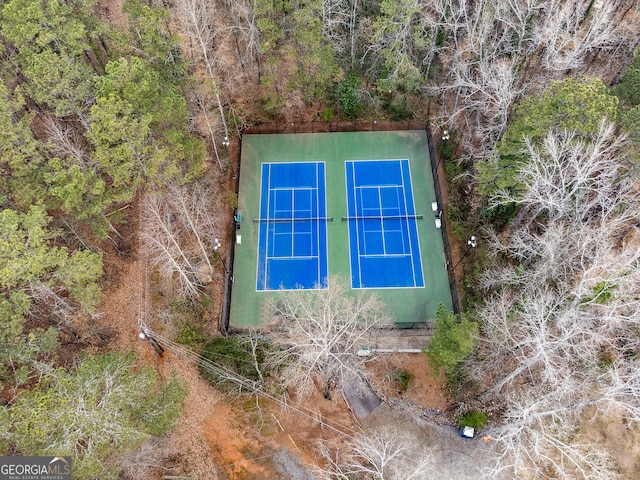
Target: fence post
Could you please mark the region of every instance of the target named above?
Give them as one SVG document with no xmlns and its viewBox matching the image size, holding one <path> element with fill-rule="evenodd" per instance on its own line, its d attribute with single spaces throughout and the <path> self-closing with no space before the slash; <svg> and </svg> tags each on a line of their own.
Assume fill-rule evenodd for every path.
<svg viewBox="0 0 640 480">
<path fill-rule="evenodd" d="M 232 217 L 232 232 L 228 240 L 229 244 L 227 251 L 227 257 L 225 267 L 224 297 L 219 324 L 219 330 L 226 336 L 229 329 L 231 300 L 233 281 L 233 270 L 236 239 L 236 235 L 237 223 L 236 219 L 237 207 Z M 236 199 L 239 192 L 240 173 L 241 161 L 243 130 L 240 129 L 238 137 L 238 148 L 236 164 L 235 187 Z"/>
<path fill-rule="evenodd" d="M 441 231 L 446 260 L 446 266 L 450 287 L 454 312 L 460 318 L 462 310 L 458 287 L 455 277 L 455 273 L 448 267 L 453 264 L 450 245 L 448 237 L 447 221 L 443 215 L 441 225 Z M 427 121 L 426 127 L 429 155 L 434 182 L 434 186 L 436 195 L 436 199 L 441 209 L 445 209 L 443 204 L 441 186 L 438 169 L 439 163 L 432 136 L 430 122 Z"/>
</svg>

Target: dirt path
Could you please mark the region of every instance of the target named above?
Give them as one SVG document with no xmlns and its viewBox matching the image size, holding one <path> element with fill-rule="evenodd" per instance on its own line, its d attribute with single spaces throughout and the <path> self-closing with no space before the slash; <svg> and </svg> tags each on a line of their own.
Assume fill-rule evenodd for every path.
<svg viewBox="0 0 640 480">
<path fill-rule="evenodd" d="M 315 421 L 301 416 L 290 410 L 266 401 L 256 401 L 255 397 L 226 397 L 201 378 L 195 365 L 167 351 L 161 359 L 150 347 L 148 343 L 139 339 L 137 326 L 141 291 L 141 262 L 133 253 L 130 258 L 119 260 L 110 275 L 110 287 L 106 290 L 100 310 L 105 313 L 101 321 L 113 331 L 112 345 L 120 349 L 133 350 L 140 362 L 153 366 L 165 380 L 174 374 L 188 383 L 189 391 L 183 415 L 170 439 L 170 445 L 178 453 L 169 474 L 202 479 L 295 479 L 306 480 L 314 478 L 309 465 L 316 461 L 318 440 L 337 440 L 340 436 Z M 412 414 L 398 406 L 382 405 L 369 417 L 358 422 L 340 396 L 328 402 L 320 393 L 302 403 L 315 420 L 332 421 L 351 432 L 387 424 L 399 425 L 414 432 L 415 438 L 430 448 L 443 474 L 442 478 L 455 479 L 477 478 L 481 463 L 476 460 L 486 457 L 481 441 L 461 439 L 454 428 L 434 424 L 421 417 L 418 411 L 422 408 L 437 412 L 446 409 L 448 401 L 443 389 L 444 379 L 433 375 L 429 370 L 424 354 L 396 354 L 382 356 L 369 366 L 384 399 L 417 407 Z M 390 373 L 398 369 L 409 370 L 413 376 L 413 381 L 406 392 L 400 392 Z"/>
<path fill-rule="evenodd" d="M 106 287 L 98 311 L 102 312 L 99 321 L 102 327 L 110 332 L 110 347 L 134 352 L 139 363 L 154 367 L 162 379 L 167 379 L 174 375 L 187 382 L 189 392 L 183 413 L 174 432 L 169 437 L 169 448 L 176 453 L 166 474 L 209 480 L 222 479 L 263 479 L 296 478 L 303 480 L 313 478 L 305 468 L 290 439 L 282 432 L 273 416 L 265 409 L 262 413 L 264 420 L 258 420 L 253 399 L 229 398 L 212 387 L 200 377 L 196 365 L 168 351 L 160 358 L 149 344 L 139 338 L 138 319 L 146 307 L 144 281 L 145 260 L 139 258 L 135 251 L 126 258 L 112 256 L 107 259 Z M 296 429 L 289 426 L 289 431 L 293 433 Z"/>
<path fill-rule="evenodd" d="M 387 405 L 383 405 L 376 410 L 363 424 L 366 430 L 392 425 L 404 432 L 408 433 L 410 438 L 415 442 L 414 447 L 416 452 L 421 450 L 417 446 L 424 446 L 432 457 L 433 470 L 430 478 L 440 478 L 450 480 L 476 480 L 481 477 L 484 469 L 490 467 L 493 453 L 489 445 L 477 437 L 473 439 L 465 439 L 460 436 L 456 428 L 435 423 L 427 420 L 419 414 Z M 502 477 L 492 477 L 496 480 L 502 480 Z"/>
</svg>

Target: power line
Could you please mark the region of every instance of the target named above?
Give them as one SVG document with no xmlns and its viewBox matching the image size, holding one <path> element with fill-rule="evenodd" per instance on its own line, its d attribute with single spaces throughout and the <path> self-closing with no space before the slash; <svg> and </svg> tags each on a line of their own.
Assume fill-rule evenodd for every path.
<svg viewBox="0 0 640 480">
<path fill-rule="evenodd" d="M 330 418 L 319 420 L 315 415 L 314 411 L 296 402 L 284 401 L 274 392 L 270 392 L 257 382 L 248 379 L 225 367 L 216 363 L 192 350 L 165 337 L 153 331 L 139 322 L 142 337 L 146 338 L 153 347 L 152 341 L 165 349 L 189 360 L 205 370 L 228 380 L 258 396 L 262 397 L 320 425 L 321 427 L 325 427 L 350 441 L 357 442 L 356 434 L 361 433 Z M 421 465 L 416 459 L 401 452 L 400 455 L 406 463 L 416 466 Z"/>
<path fill-rule="evenodd" d="M 296 402 L 282 400 L 276 393 L 268 391 L 258 383 L 250 380 L 223 366 L 215 363 L 190 349 L 171 340 L 140 324 L 141 336 L 148 339 L 153 347 L 153 342 L 170 351 L 191 361 L 206 371 L 223 378 L 255 394 L 273 402 L 298 414 L 349 439 L 354 440 L 357 432 L 351 428 L 329 418 L 321 420 L 317 419 L 312 410 Z"/>
</svg>

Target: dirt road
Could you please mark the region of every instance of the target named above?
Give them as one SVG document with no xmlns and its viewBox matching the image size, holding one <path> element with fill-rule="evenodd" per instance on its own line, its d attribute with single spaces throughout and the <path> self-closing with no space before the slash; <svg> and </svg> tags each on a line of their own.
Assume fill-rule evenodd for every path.
<svg viewBox="0 0 640 480">
<path fill-rule="evenodd" d="M 415 451 L 419 452 L 426 449 L 433 459 L 433 473 L 430 478 L 453 480 L 478 480 L 482 475 L 484 469 L 490 467 L 492 453 L 488 445 L 479 438 L 467 439 L 461 438 L 456 428 L 435 423 L 424 418 L 418 414 L 384 404 L 377 409 L 361 423 L 365 429 L 371 429 L 380 428 L 386 425 L 393 425 L 401 431 L 408 432 L 410 436 L 415 442 Z M 494 480 L 503 480 L 499 477 L 493 477 Z"/>
</svg>

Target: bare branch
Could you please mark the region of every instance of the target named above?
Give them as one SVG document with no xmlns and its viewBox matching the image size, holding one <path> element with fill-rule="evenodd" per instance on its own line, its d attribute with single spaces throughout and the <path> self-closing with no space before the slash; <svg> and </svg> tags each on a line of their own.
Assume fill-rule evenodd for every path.
<svg viewBox="0 0 640 480">
<path fill-rule="evenodd" d="M 434 466 L 433 456 L 417 445 L 414 438 L 406 431 L 398 430 L 396 426 L 389 426 L 361 434 L 352 441 L 345 452 L 338 450 L 333 451 L 324 444 L 320 444 L 320 452 L 327 465 L 323 468 L 318 466 L 316 471 L 321 479 L 332 480 L 336 478 L 357 478 L 383 480 L 420 480 L 430 478 L 438 478 Z"/>
<path fill-rule="evenodd" d="M 277 319 L 278 341 L 282 343 L 293 360 L 287 367 L 282 376 L 285 380 L 286 386 L 295 390 L 302 396 L 310 394 L 315 388 L 315 380 L 321 381 L 327 398 L 331 387 L 341 388 L 347 382 L 357 383 L 365 376 L 362 359 L 357 353 L 360 347 L 370 345 L 378 327 L 390 325 L 390 320 L 384 311 L 384 305 L 374 297 L 366 297 L 360 294 L 352 295 L 341 279 L 331 278 L 325 288 L 309 291 L 302 290 L 283 292 L 271 302 L 271 308 Z"/>
<path fill-rule="evenodd" d="M 177 276 L 182 291 L 189 296 L 197 296 L 203 284 L 210 283 L 214 275 L 214 266 L 210 259 L 214 254 L 219 234 L 218 224 L 221 220 L 218 213 L 220 210 L 215 203 L 215 197 L 205 184 L 196 182 L 188 186 L 169 185 L 166 191 L 161 194 L 147 195 L 144 200 L 143 212 L 145 225 L 142 235 L 151 265 L 158 267 L 161 274 L 167 278 Z"/>
</svg>

